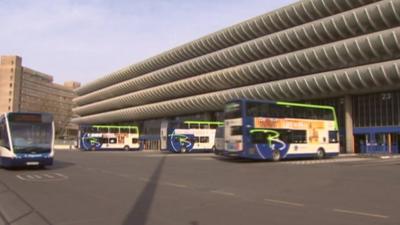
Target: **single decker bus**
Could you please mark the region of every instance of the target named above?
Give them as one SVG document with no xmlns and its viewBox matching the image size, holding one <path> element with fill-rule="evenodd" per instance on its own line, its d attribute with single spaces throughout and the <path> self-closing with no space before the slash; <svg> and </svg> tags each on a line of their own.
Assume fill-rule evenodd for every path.
<svg viewBox="0 0 400 225">
<path fill-rule="evenodd" d="M 29 166 L 42 167 L 53 165 L 54 151 L 54 123 L 52 114 L 46 113 L 34 113 L 12 112 L 1 114 L 0 119 L 0 165 L 7 168 L 14 167 L 31 167 Z"/>
</svg>

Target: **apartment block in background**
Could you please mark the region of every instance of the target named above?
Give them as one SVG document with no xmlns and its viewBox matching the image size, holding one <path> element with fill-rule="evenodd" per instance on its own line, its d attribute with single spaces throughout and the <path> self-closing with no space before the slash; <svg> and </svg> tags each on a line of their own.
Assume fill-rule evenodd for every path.
<svg viewBox="0 0 400 225">
<path fill-rule="evenodd" d="M 72 100 L 75 96 L 73 89 L 78 88 L 81 83 L 73 81 L 64 82 L 64 85 L 53 83 L 53 76 L 22 66 L 22 58 L 18 56 L 1 56 L 0 69 L 0 112 L 48 112 L 54 115 L 57 137 L 71 137 L 76 136 L 78 127 L 70 122 L 72 115 Z"/>
</svg>

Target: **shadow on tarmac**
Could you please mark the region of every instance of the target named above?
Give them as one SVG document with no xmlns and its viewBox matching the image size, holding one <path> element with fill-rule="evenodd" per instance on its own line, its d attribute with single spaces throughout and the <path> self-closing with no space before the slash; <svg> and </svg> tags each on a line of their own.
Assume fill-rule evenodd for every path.
<svg viewBox="0 0 400 225">
<path fill-rule="evenodd" d="M 255 160 L 240 158 L 233 158 L 221 156 L 214 155 L 216 156 L 212 156 L 212 158 L 213 158 L 220 161 L 230 163 L 246 163 L 251 164 L 258 163 L 262 163 L 271 162 L 267 160 Z"/>
<path fill-rule="evenodd" d="M 54 169 L 61 169 L 69 167 L 76 165 L 77 164 L 65 161 L 58 160 L 54 160 L 53 165 L 45 168 L 49 170 Z"/>
<path fill-rule="evenodd" d="M 133 225 L 131 224 L 140 225 L 145 225 L 147 221 L 151 208 L 155 193 L 162 170 L 162 168 L 166 159 L 165 155 L 160 161 L 157 167 L 141 193 L 135 203 L 133 207 L 124 221 L 122 225 Z"/>
</svg>

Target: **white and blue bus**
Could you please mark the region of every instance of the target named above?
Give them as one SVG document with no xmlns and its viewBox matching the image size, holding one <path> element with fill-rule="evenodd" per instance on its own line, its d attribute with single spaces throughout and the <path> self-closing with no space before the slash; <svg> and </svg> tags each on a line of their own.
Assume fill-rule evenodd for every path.
<svg viewBox="0 0 400 225">
<path fill-rule="evenodd" d="M 197 152 L 211 152 L 215 150 L 215 136 L 217 128 L 223 126 L 223 122 L 213 121 L 194 121 L 188 120 L 186 121 L 164 121 L 161 125 L 161 150 L 168 151 L 176 153 Z"/>
<path fill-rule="evenodd" d="M 225 106 L 224 121 L 225 130 L 224 135 L 225 142 L 224 151 L 224 155 L 258 160 L 272 160 L 276 161 L 287 158 L 312 157 L 323 158 L 327 156 L 335 156 L 339 154 L 338 126 L 334 107 L 326 106 L 273 101 L 238 100 L 230 102 Z"/>
<path fill-rule="evenodd" d="M 89 150 L 93 151 L 98 150 L 140 150 L 139 135 L 139 130 L 138 126 L 112 125 L 91 125 L 89 126 L 80 126 L 80 133 L 79 148 L 86 151 Z"/>
<path fill-rule="evenodd" d="M 32 113 L 11 112 L 5 113 L 0 116 L 0 165 L 3 167 L 20 167 L 33 166 L 42 167 L 52 165 L 54 156 L 54 127 L 53 116 L 48 113 Z"/>
</svg>

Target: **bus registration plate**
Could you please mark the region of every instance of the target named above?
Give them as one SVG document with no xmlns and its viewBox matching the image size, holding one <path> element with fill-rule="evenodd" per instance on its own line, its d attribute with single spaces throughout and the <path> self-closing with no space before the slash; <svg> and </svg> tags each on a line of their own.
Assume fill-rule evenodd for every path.
<svg viewBox="0 0 400 225">
<path fill-rule="evenodd" d="M 31 166 L 35 165 L 39 165 L 39 162 L 26 162 L 26 165 Z"/>
</svg>

